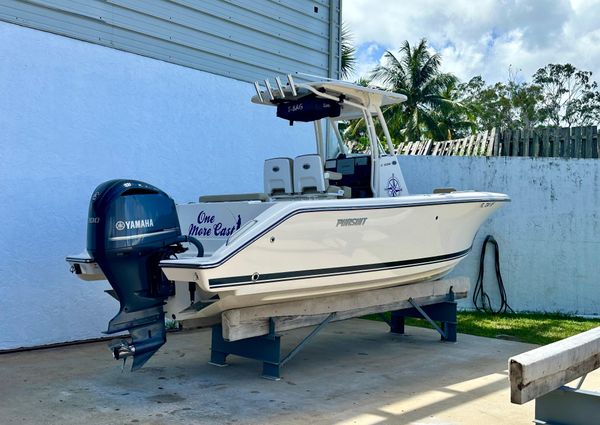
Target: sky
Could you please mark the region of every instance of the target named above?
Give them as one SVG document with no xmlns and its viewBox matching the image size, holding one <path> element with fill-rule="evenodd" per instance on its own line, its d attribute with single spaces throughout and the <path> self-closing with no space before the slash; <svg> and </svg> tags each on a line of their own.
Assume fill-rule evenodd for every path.
<svg viewBox="0 0 600 425">
<path fill-rule="evenodd" d="M 571 63 L 579 69 L 593 71 L 593 78 L 600 83 L 600 0 L 376 0 L 342 0 L 342 19 L 353 35 L 353 43 L 357 50 L 357 69 L 352 79 L 368 74 L 379 62 L 387 49 L 395 53 L 406 39 L 414 46 L 423 38 L 427 39 L 429 46 L 442 56 L 442 71 L 452 73 L 464 81 L 478 75 L 482 76 L 487 83 L 506 82 L 510 71 L 520 81 L 529 81 L 535 71 L 549 63 Z"/>
</svg>

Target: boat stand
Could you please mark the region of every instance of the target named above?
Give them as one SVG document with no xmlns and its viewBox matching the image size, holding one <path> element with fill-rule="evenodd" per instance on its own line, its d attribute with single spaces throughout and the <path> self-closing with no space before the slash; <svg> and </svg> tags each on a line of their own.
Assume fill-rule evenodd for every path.
<svg viewBox="0 0 600 425">
<path fill-rule="evenodd" d="M 248 307 L 224 311 L 220 323 L 212 327 L 211 364 L 218 366 L 227 366 L 226 359 L 231 354 L 260 361 L 263 365 L 262 376 L 268 379 L 279 380 L 282 367 L 290 360 L 319 332 L 330 322 L 373 314 L 381 314 L 391 311 L 391 318 L 386 320 L 392 333 L 404 334 L 405 317 L 425 318 L 440 334 L 442 341 L 456 342 L 457 311 L 455 299 L 466 297 L 470 281 L 466 278 L 453 278 L 361 292 L 351 293 L 305 300 L 291 301 L 281 303 Z M 301 342 L 286 355 L 281 354 L 281 332 L 308 326 L 316 326 Z"/>
<path fill-rule="evenodd" d="M 387 322 L 390 327 L 390 332 L 400 334 L 405 334 L 405 317 L 421 318 L 427 320 L 431 325 L 440 335 L 442 341 L 457 342 L 457 304 L 454 297 L 454 293 L 450 287 L 447 301 L 443 301 L 435 304 L 420 306 L 416 301 L 411 298 L 407 301 L 414 307 L 393 311 L 391 313 L 391 318 L 389 319 L 383 314 L 380 316 Z M 441 326 L 436 323 L 440 322 Z"/>
<path fill-rule="evenodd" d="M 324 320 L 293 349 L 288 353 L 285 357 L 281 358 L 281 336 L 275 332 L 275 318 L 269 318 L 269 334 L 262 336 L 254 337 L 236 341 L 226 341 L 222 335 L 222 325 L 216 325 L 212 327 L 212 335 L 211 358 L 209 363 L 220 367 L 227 366 L 226 359 L 229 354 L 232 354 L 256 360 L 263 361 L 262 377 L 266 379 L 275 380 L 281 380 L 280 369 L 290 360 L 327 324 L 335 317 L 335 313 L 332 313 Z"/>
</svg>

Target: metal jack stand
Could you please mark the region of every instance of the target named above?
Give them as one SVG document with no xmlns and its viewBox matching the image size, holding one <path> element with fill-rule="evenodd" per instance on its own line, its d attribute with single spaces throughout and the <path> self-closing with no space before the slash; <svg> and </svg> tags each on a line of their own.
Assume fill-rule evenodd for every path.
<svg viewBox="0 0 600 425">
<path fill-rule="evenodd" d="M 327 324 L 335 317 L 335 313 L 332 313 L 324 320 L 293 349 L 287 355 L 282 358 L 280 341 L 282 337 L 275 333 L 275 320 L 269 317 L 269 332 L 267 335 L 255 337 L 234 341 L 223 340 L 221 324 L 212 327 L 212 337 L 211 358 L 210 363 L 217 366 L 227 366 L 226 360 L 227 356 L 231 354 L 256 360 L 263 361 L 262 377 L 267 379 L 276 380 L 281 379 L 280 373 L 280 369 L 300 351 L 308 342 L 313 337 Z"/>
<path fill-rule="evenodd" d="M 457 304 L 451 287 L 447 296 L 447 300 L 439 303 L 422 306 L 418 305 L 411 297 L 408 301 L 413 307 L 394 311 L 391 312 L 391 320 L 386 320 L 390 328 L 391 333 L 405 334 L 405 317 L 423 318 L 427 320 L 441 336 L 442 341 L 456 342 L 457 338 Z M 441 327 L 435 322 L 437 321 L 441 322 Z"/>
</svg>

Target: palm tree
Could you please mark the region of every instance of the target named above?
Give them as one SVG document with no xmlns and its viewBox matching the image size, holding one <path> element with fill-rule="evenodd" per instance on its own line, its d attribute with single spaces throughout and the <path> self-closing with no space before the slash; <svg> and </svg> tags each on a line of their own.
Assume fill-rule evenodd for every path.
<svg viewBox="0 0 600 425">
<path fill-rule="evenodd" d="M 340 45 L 341 52 L 340 75 L 340 79 L 347 79 L 354 72 L 356 63 L 356 50 L 353 44 L 353 36 L 351 32 L 345 24 L 342 24 L 341 37 L 341 47 Z"/>
<path fill-rule="evenodd" d="M 477 130 L 476 120 L 476 116 L 469 105 L 465 104 L 461 101 L 461 88 L 456 81 L 449 81 L 447 86 L 439 94 L 445 99 L 451 99 L 452 101 L 443 103 L 439 108 L 435 109 L 432 113 L 436 126 L 436 130 L 433 135 L 433 139 L 438 140 L 450 140 L 465 137 L 469 134 L 475 134 Z"/>
<path fill-rule="evenodd" d="M 405 103 L 388 108 L 385 112 L 386 118 L 395 138 L 405 141 L 420 140 L 424 138 L 445 139 L 448 131 L 441 128 L 438 115 L 445 109 L 450 109 L 460 106 L 453 100 L 445 96 L 445 90 L 449 87 L 456 84 L 457 78 L 451 74 L 440 72 L 441 57 L 437 54 L 432 54 L 428 51 L 426 39 L 422 39 L 416 47 L 412 47 L 406 40 L 397 55 L 388 50 L 384 55 L 385 63 L 376 67 L 371 74 L 372 78 L 382 83 L 388 89 L 406 95 L 408 99 Z"/>
</svg>

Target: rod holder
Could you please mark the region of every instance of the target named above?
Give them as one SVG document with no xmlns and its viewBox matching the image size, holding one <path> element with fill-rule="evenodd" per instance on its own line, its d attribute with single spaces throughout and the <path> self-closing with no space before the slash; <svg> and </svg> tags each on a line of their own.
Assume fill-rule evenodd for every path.
<svg viewBox="0 0 600 425">
<path fill-rule="evenodd" d="M 276 84 L 281 96 L 281 98 L 285 98 L 285 96 L 284 89 L 283 89 L 281 81 L 279 77 L 275 77 L 275 80 Z"/>
<path fill-rule="evenodd" d="M 293 96 L 297 96 L 297 92 L 295 86 L 294 81 L 291 74 L 287 74 L 287 78 L 292 92 Z"/>
<path fill-rule="evenodd" d="M 266 79 L 264 80 L 265 86 L 266 88 L 271 100 L 274 100 L 275 98 L 270 84 L 268 79 Z"/>
<path fill-rule="evenodd" d="M 264 100 L 261 93 L 260 88 L 258 81 L 256 81 L 255 80 L 254 85 L 257 95 L 261 102 L 264 102 Z"/>
</svg>

